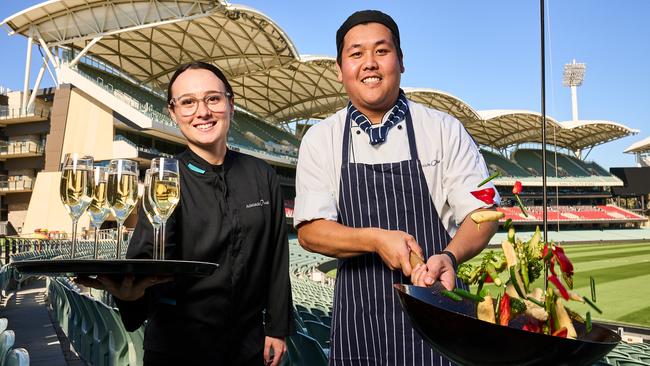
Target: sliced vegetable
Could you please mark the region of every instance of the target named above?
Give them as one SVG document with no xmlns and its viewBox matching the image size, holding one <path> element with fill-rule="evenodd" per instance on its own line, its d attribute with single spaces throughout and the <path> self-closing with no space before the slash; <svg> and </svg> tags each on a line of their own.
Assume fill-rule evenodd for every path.
<svg viewBox="0 0 650 366">
<path fill-rule="evenodd" d="M 518 205 L 522 213 L 525 217 L 528 217 L 528 215 L 524 205 L 523 204 L 519 195 L 517 194 L 515 194 L 515 198 Z"/>
<path fill-rule="evenodd" d="M 470 293 L 470 292 L 460 288 L 454 288 L 453 292 L 458 295 L 460 295 L 460 296 L 476 302 L 480 302 L 484 301 L 484 298 L 480 296 Z"/>
<path fill-rule="evenodd" d="M 548 314 L 544 308 L 544 303 L 535 303 L 527 299 L 523 301 L 526 307 L 525 314 L 532 318 L 533 318 L 539 321 L 546 321 L 548 318 Z"/>
<path fill-rule="evenodd" d="M 551 335 L 564 338 L 567 338 L 568 330 L 565 328 L 561 328 L 557 330 Z"/>
<path fill-rule="evenodd" d="M 596 296 L 595 281 L 593 277 L 591 276 L 590 275 L 590 280 L 591 296 L 591 300 L 594 302 L 596 302 Z"/>
<path fill-rule="evenodd" d="M 491 205 L 495 204 L 494 199 L 496 193 L 495 189 L 490 187 L 491 188 L 486 188 L 479 190 L 469 192 L 476 198 L 480 200 L 489 205 Z"/>
<path fill-rule="evenodd" d="M 516 265 L 518 263 L 517 256 L 516 252 L 512 244 L 512 243 L 507 240 L 503 240 L 501 244 L 502 249 L 505 256 L 508 267 L 512 267 Z"/>
<path fill-rule="evenodd" d="M 526 299 L 534 304 L 539 306 L 543 308 L 546 305 L 543 302 L 538 300 L 532 296 L 528 296 Z"/>
<path fill-rule="evenodd" d="M 569 275 L 564 272 L 562 272 L 562 279 L 566 285 L 569 289 L 573 289 L 573 279 L 572 275 Z"/>
<path fill-rule="evenodd" d="M 539 251 L 539 243 L 541 239 L 541 234 L 539 226 L 536 226 L 536 230 L 532 237 L 531 238 L 528 243 L 528 248 L 531 254 L 537 254 Z"/>
<path fill-rule="evenodd" d="M 523 300 L 522 300 L 518 298 L 510 297 L 510 302 L 511 316 L 514 316 L 523 313 L 527 310 L 527 307 Z"/>
<path fill-rule="evenodd" d="M 521 328 L 524 330 L 536 333 L 540 333 L 542 330 L 540 326 L 539 322 L 531 319 Z"/>
<path fill-rule="evenodd" d="M 496 317 L 495 313 L 493 300 L 490 295 L 486 295 L 483 302 L 480 302 L 477 307 L 477 315 L 478 319 L 495 324 L 496 322 Z"/>
<path fill-rule="evenodd" d="M 569 299 L 566 300 L 570 300 L 577 301 L 583 303 L 584 303 L 584 297 L 580 295 L 576 292 L 572 291 L 567 291 L 568 295 L 569 295 Z M 555 289 L 554 292 L 556 296 L 558 296 L 563 297 L 560 290 L 559 289 Z"/>
<path fill-rule="evenodd" d="M 519 297 L 524 298 L 526 297 L 524 290 L 524 286 L 518 271 L 518 266 L 511 266 L 510 269 L 510 279 L 513 286 Z"/>
<path fill-rule="evenodd" d="M 514 227 L 510 227 L 508 230 L 508 234 L 507 235 L 508 241 L 510 241 L 513 245 L 515 242 L 515 231 Z"/>
<path fill-rule="evenodd" d="M 565 273 L 570 276 L 573 275 L 573 271 L 574 269 L 573 265 L 569 259 L 566 255 L 563 248 L 556 244 L 553 248 L 553 255 L 557 260 L 563 273 Z"/>
<path fill-rule="evenodd" d="M 486 271 L 481 274 L 481 276 L 478 281 L 478 285 L 476 293 L 478 295 L 480 294 L 483 288 L 484 284 L 489 277 Z"/>
<path fill-rule="evenodd" d="M 485 179 L 481 182 L 479 183 L 477 187 L 480 187 L 492 180 L 500 176 L 500 172 L 496 172 L 494 173 Z"/>
<path fill-rule="evenodd" d="M 569 300 L 569 294 L 567 290 L 566 289 L 555 275 L 549 275 L 548 278 L 549 282 L 551 283 L 559 290 L 560 294 L 565 300 Z"/>
<path fill-rule="evenodd" d="M 499 324 L 501 325 L 508 326 L 508 325 L 510 318 L 510 298 L 511 297 L 506 294 L 504 294 L 499 304 Z"/>
<path fill-rule="evenodd" d="M 586 297 L 583 297 L 583 298 L 588 305 L 589 305 L 600 314 L 602 314 L 602 311 L 597 307 L 595 303 L 590 300 Z"/>
<path fill-rule="evenodd" d="M 502 285 L 502 281 L 499 277 L 496 269 L 492 263 L 487 263 L 485 267 L 487 273 L 494 284 L 499 287 Z"/>
<path fill-rule="evenodd" d="M 520 242 L 516 247 L 518 258 L 520 265 L 520 272 L 523 283 L 523 288 L 526 293 L 528 292 L 529 286 L 528 264 L 525 251 L 522 244 Z"/>
<path fill-rule="evenodd" d="M 555 303 L 555 313 L 557 317 L 559 329 L 563 328 L 567 330 L 566 338 L 576 339 L 577 334 L 570 317 L 564 307 L 562 300 L 558 298 Z"/>
<path fill-rule="evenodd" d="M 506 215 L 503 212 L 491 210 L 484 210 L 480 211 L 473 212 L 470 216 L 475 223 L 480 224 L 486 222 L 497 222 Z"/>
<path fill-rule="evenodd" d="M 586 314 L 586 322 L 585 320 L 586 331 L 587 335 L 592 329 L 592 324 L 591 315 L 589 311 Z"/>
<path fill-rule="evenodd" d="M 445 296 L 455 301 L 459 301 L 458 302 L 462 301 L 462 297 L 452 291 L 446 290 L 442 290 L 440 293 Z"/>
</svg>

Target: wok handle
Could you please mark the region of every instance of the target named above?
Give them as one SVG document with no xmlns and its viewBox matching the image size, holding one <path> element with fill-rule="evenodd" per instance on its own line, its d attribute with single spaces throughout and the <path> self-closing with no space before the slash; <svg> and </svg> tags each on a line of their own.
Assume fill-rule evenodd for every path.
<svg viewBox="0 0 650 366">
<path fill-rule="evenodd" d="M 425 264 L 425 262 L 423 258 L 419 256 L 416 252 L 412 251 L 410 251 L 410 259 L 409 257 L 410 264 L 413 269 L 418 265 L 421 264 Z"/>
</svg>

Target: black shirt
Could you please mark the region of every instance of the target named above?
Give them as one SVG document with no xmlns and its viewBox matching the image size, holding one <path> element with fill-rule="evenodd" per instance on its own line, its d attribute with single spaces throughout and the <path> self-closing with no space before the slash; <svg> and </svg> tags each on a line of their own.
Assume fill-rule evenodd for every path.
<svg viewBox="0 0 650 366">
<path fill-rule="evenodd" d="M 179 160 L 181 197 L 178 206 L 167 222 L 166 235 L 166 259 L 214 262 L 220 265 L 213 275 L 203 278 L 181 277 L 170 283 L 149 288 L 144 298 L 134 302 L 117 301 L 126 329 L 136 329 L 148 318 L 144 344 L 145 350 L 174 354 L 188 351 L 183 347 L 193 347 L 194 352 L 214 361 L 228 354 L 242 357 L 259 353 L 263 346 L 264 335 L 282 337 L 293 333 L 292 304 L 289 276 L 289 255 L 283 201 L 277 177 L 272 168 L 262 160 L 228 149 L 223 165 L 212 166 L 189 149 L 175 157 Z M 127 252 L 127 258 L 151 258 L 153 229 L 140 207 L 137 225 Z"/>
</svg>

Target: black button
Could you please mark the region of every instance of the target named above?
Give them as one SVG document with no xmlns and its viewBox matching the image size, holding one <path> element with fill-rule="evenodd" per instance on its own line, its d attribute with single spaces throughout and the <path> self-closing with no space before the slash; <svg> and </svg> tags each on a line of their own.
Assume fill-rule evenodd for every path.
<svg viewBox="0 0 650 366">
<path fill-rule="evenodd" d="M 402 125 L 398 125 L 397 128 L 400 130 L 403 128 Z"/>
<path fill-rule="evenodd" d="M 356 132 L 357 135 L 361 134 L 361 132 L 362 131 L 358 130 Z"/>
</svg>

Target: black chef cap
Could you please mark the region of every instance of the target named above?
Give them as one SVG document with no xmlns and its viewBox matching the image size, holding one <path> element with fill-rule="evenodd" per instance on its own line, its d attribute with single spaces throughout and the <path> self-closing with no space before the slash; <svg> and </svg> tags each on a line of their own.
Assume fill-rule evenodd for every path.
<svg viewBox="0 0 650 366">
<path fill-rule="evenodd" d="M 341 56 L 344 38 L 350 29 L 359 24 L 374 23 L 379 23 L 387 27 L 391 32 L 393 36 L 393 40 L 397 49 L 400 61 L 402 57 L 402 51 L 400 45 L 400 38 L 398 26 L 390 16 L 378 10 L 362 10 L 354 13 L 346 19 L 346 20 L 339 28 L 336 34 L 337 58 L 337 62 L 341 64 Z"/>
</svg>

